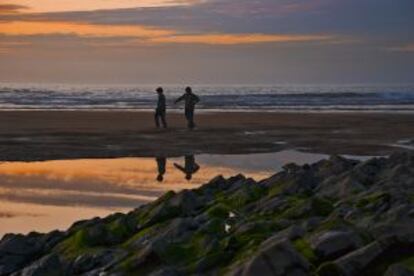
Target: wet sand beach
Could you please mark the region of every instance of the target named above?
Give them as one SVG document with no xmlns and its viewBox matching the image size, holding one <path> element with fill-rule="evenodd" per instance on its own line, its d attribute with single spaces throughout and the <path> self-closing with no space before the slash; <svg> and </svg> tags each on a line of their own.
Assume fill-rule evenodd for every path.
<svg viewBox="0 0 414 276">
<path fill-rule="evenodd" d="M 273 152 L 285 149 L 300 149 L 304 151 L 331 154 L 368 155 L 386 155 L 401 148 L 398 142 L 411 140 L 414 136 L 414 114 L 382 113 L 273 113 L 243 112 L 204 113 L 196 115 L 197 130 L 189 131 L 185 128 L 184 115 L 176 113 L 168 114 L 169 129 L 155 129 L 152 112 L 98 111 L 2 111 L 0 115 L 0 161 L 25 161 L 88 158 L 175 156 L 181 156 L 187 154 L 240 154 Z"/>
</svg>

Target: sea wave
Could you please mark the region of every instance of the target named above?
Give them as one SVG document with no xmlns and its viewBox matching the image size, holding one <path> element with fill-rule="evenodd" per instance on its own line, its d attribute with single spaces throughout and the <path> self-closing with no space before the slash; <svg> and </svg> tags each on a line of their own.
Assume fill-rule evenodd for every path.
<svg viewBox="0 0 414 276">
<path fill-rule="evenodd" d="M 194 90 L 202 99 L 199 108 L 205 110 L 276 110 L 347 111 L 359 110 L 364 111 L 395 111 L 414 112 L 414 85 L 387 86 L 359 85 L 350 86 L 332 85 L 279 85 L 277 86 L 197 86 Z M 153 109 L 156 101 L 156 95 L 153 91 L 154 86 L 80 86 L 58 85 L 32 85 L 0 84 L 0 110 L 53 110 L 57 109 L 72 110 L 132 110 L 136 109 L 145 110 Z M 176 86 L 165 86 L 169 109 L 178 109 L 179 106 L 173 104 L 173 100 L 182 93 L 184 87 Z"/>
</svg>

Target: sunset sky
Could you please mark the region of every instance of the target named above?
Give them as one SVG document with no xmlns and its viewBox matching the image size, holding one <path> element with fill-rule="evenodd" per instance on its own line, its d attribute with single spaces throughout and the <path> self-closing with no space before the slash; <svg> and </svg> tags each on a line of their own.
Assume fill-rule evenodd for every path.
<svg viewBox="0 0 414 276">
<path fill-rule="evenodd" d="M 77 0 L 0 0 L 0 81 L 11 82 L 93 83 L 136 84 L 162 83 L 233 84 L 325 83 L 403 83 L 414 82 L 414 1 L 409 0 Z"/>
</svg>

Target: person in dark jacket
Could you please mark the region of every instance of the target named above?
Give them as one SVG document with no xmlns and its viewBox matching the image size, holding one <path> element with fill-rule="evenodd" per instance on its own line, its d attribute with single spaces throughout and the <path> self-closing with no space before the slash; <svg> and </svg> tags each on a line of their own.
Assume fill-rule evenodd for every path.
<svg viewBox="0 0 414 276">
<path fill-rule="evenodd" d="M 163 88 L 161 87 L 160 87 L 156 89 L 156 91 L 158 94 L 158 99 L 157 106 L 155 112 L 155 123 L 157 128 L 161 127 L 160 126 L 160 119 L 164 128 L 167 128 L 166 115 L 166 98 L 163 92 Z"/>
<path fill-rule="evenodd" d="M 200 100 L 198 96 L 193 93 L 191 87 L 187 87 L 185 91 L 186 91 L 186 93 L 180 97 L 174 102 L 177 103 L 184 100 L 185 106 L 185 116 L 187 120 L 188 124 L 187 125 L 189 129 L 194 129 L 195 125 L 194 120 L 194 116 L 195 106 Z"/>
</svg>

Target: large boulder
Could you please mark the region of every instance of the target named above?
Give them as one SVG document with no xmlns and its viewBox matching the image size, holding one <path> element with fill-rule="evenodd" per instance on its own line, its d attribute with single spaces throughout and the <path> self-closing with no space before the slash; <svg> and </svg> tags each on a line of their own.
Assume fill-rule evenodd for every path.
<svg viewBox="0 0 414 276">
<path fill-rule="evenodd" d="M 290 241 L 271 238 L 263 242 L 263 243 L 257 254 L 241 267 L 235 269 L 232 273 L 232 275 L 239 276 L 262 275 L 276 276 L 279 275 L 308 275 L 310 265 L 296 250 Z"/>
<path fill-rule="evenodd" d="M 98 250 L 85 253 L 79 256 L 73 261 L 71 269 L 74 274 L 78 275 L 89 272 L 94 271 L 99 271 L 101 272 L 109 268 L 127 256 L 126 252 L 122 250 L 113 250 L 109 249 L 107 250 Z"/>
<path fill-rule="evenodd" d="M 311 246 L 317 255 L 324 259 L 334 258 L 362 246 L 363 242 L 359 235 L 352 231 L 344 231 L 332 230 L 323 233 L 312 238 L 310 241 Z"/>
<path fill-rule="evenodd" d="M 414 276 L 414 270 L 412 270 L 401 264 L 394 264 L 389 267 L 384 275 L 385 276 Z"/>
<path fill-rule="evenodd" d="M 29 266 L 23 269 L 22 271 L 12 274 L 12 276 L 61 276 L 66 275 L 65 271 L 66 271 L 65 267 L 56 254 L 50 254 L 33 263 Z"/>
<path fill-rule="evenodd" d="M 0 275 L 6 275 L 14 272 L 21 269 L 34 260 L 41 254 L 43 249 L 43 245 L 39 241 L 42 235 L 36 233 L 32 233 L 27 236 L 10 234 L 5 236 L 0 242 Z"/>
<path fill-rule="evenodd" d="M 344 256 L 338 259 L 333 262 L 329 262 L 324 264 L 318 269 L 318 273 L 320 276 L 337 275 L 351 276 L 355 275 L 359 275 L 371 262 L 385 251 L 386 247 L 377 241 L 375 241 L 359 249 L 351 252 Z"/>
</svg>

